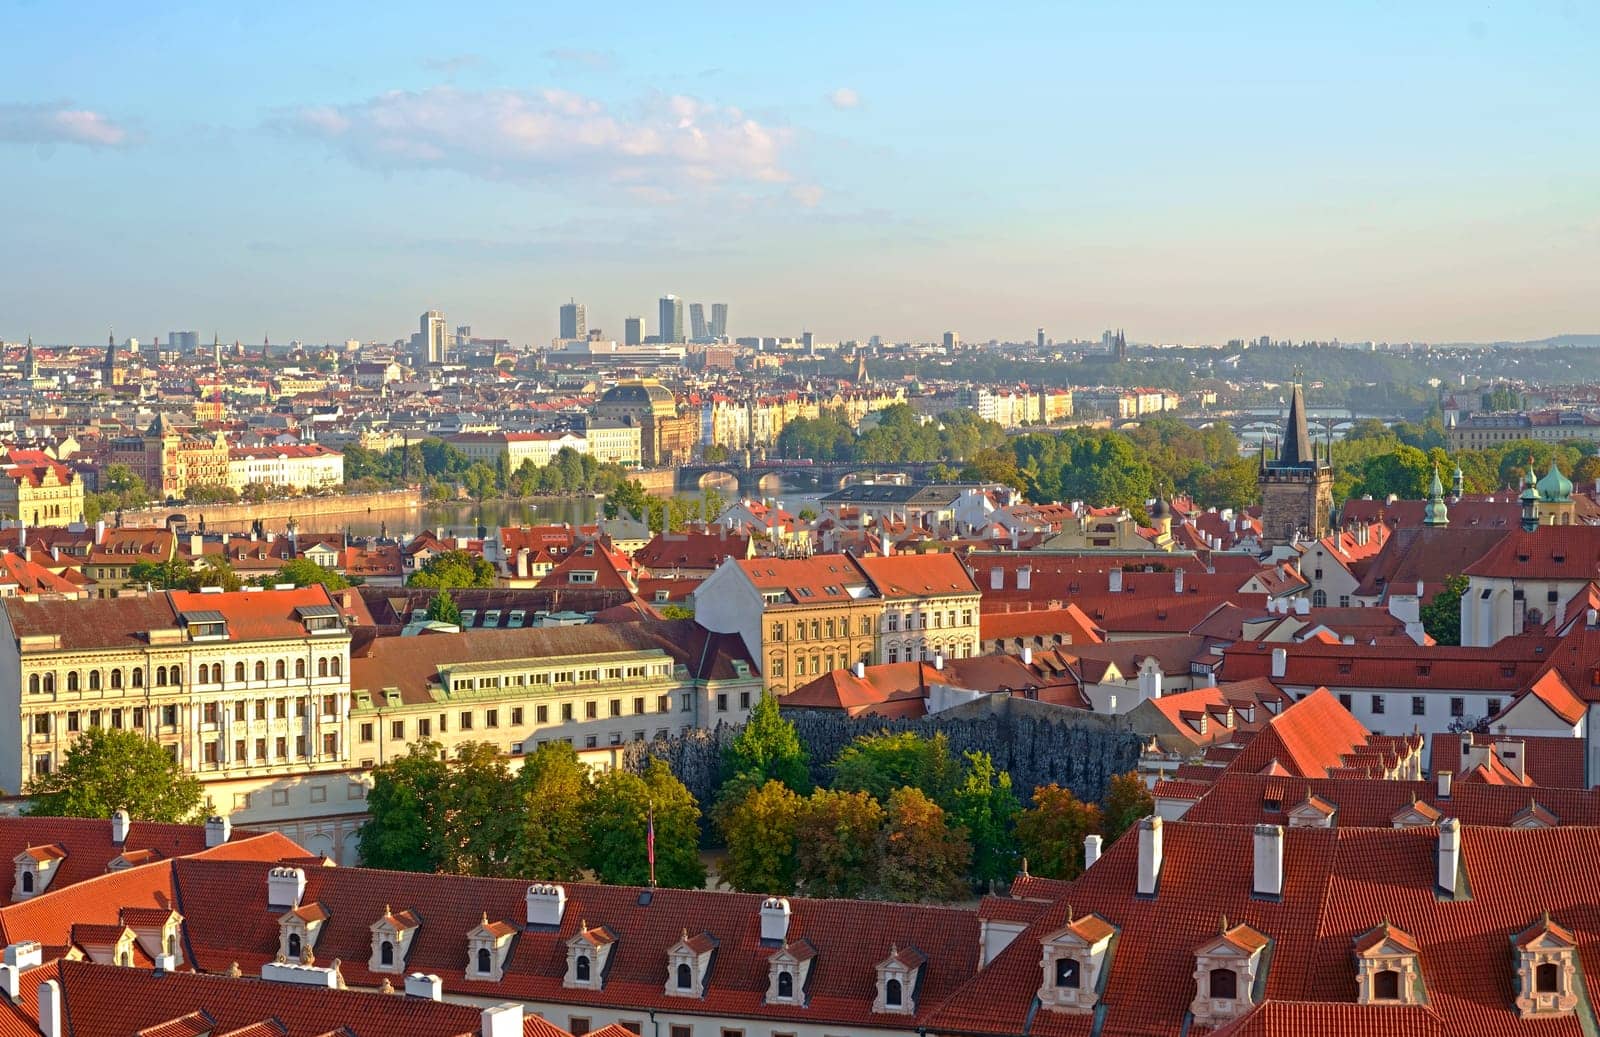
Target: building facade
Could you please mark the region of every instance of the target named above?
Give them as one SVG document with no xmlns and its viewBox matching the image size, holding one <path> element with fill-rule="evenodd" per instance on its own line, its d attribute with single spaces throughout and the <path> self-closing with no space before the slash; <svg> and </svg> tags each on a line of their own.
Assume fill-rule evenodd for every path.
<svg viewBox="0 0 1600 1037">
<path fill-rule="evenodd" d="M 82 478 L 71 468 L 58 462 L 40 450 L 11 450 L 0 454 L 0 515 L 21 521 L 30 526 L 62 526 L 81 521 L 84 515 L 84 487 Z"/>
</svg>

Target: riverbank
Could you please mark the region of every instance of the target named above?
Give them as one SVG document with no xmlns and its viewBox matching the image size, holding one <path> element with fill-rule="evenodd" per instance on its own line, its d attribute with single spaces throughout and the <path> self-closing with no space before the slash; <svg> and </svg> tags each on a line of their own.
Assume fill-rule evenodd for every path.
<svg viewBox="0 0 1600 1037">
<path fill-rule="evenodd" d="M 125 527 L 161 527 L 173 516 L 183 516 L 192 530 L 203 520 L 208 530 L 224 531 L 249 528 L 256 519 L 267 525 L 281 525 L 292 517 L 301 529 L 341 527 L 344 523 L 323 521 L 380 512 L 399 514 L 419 512 L 423 504 L 416 488 L 367 493 L 301 497 L 248 503 L 182 504 L 123 511 L 120 523 Z"/>
</svg>

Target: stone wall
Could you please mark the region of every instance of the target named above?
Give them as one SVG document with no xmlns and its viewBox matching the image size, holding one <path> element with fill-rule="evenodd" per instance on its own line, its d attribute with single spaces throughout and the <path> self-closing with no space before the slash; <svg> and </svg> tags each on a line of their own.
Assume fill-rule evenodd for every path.
<svg viewBox="0 0 1600 1037">
<path fill-rule="evenodd" d="M 829 782 L 828 764 L 858 736 L 909 730 L 928 737 L 943 732 L 956 756 L 967 751 L 989 752 L 997 768 L 1010 772 L 1017 796 L 1026 806 L 1036 785 L 1058 783 L 1086 801 L 1102 801 L 1110 777 L 1135 769 L 1143 740 L 1118 718 L 996 694 L 936 716 L 910 719 L 850 718 L 831 712 L 785 711 L 812 756 L 812 778 L 819 786 Z M 651 755 L 662 757 L 707 810 L 714 795 L 723 747 L 738 735 L 739 726 L 719 723 L 717 727 L 662 741 L 632 744 L 624 751 L 623 767 L 641 773 Z"/>
<path fill-rule="evenodd" d="M 322 531 L 324 527 L 312 524 L 308 520 L 345 516 L 364 515 L 369 512 L 392 512 L 402 509 L 421 509 L 419 490 L 412 488 L 361 494 L 341 494 L 299 497 L 255 503 L 219 504 L 184 504 L 129 510 L 122 512 L 122 524 L 128 527 L 162 527 L 171 515 L 186 516 L 191 530 L 195 529 L 201 516 L 205 518 L 208 529 L 247 528 L 252 521 L 260 519 L 271 529 L 293 516 L 302 530 Z"/>
</svg>

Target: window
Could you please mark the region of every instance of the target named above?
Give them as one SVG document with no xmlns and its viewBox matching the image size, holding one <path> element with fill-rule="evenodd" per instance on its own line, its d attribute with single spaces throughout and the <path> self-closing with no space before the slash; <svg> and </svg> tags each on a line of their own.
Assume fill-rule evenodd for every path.
<svg viewBox="0 0 1600 1037">
<path fill-rule="evenodd" d="M 66 677 L 66 690 L 69 692 L 75 692 L 80 690 L 79 685 L 79 674 L 75 671 L 69 671 Z"/>
<path fill-rule="evenodd" d="M 329 676 L 328 658 L 322 658 L 318 660 L 317 670 L 319 678 Z"/>
<path fill-rule="evenodd" d="M 900 1007 L 902 1003 L 902 982 L 897 979 L 888 979 L 885 988 L 885 1006 L 890 1007 Z"/>
<path fill-rule="evenodd" d="M 404 740 L 405 736 L 405 721 L 391 721 L 391 738 L 394 740 Z"/>
<path fill-rule="evenodd" d="M 246 742 L 242 739 L 236 739 L 234 745 L 234 753 L 233 762 L 244 762 L 246 758 Z"/>
<path fill-rule="evenodd" d="M 563 722 L 569 722 L 573 720 L 574 716 L 573 707 L 572 703 L 561 703 L 561 718 Z"/>
<path fill-rule="evenodd" d="M 295 662 L 295 679 L 305 679 L 307 672 L 306 661 L 303 659 L 297 659 Z"/>
<path fill-rule="evenodd" d="M 210 725 L 215 725 L 218 721 L 218 705 L 214 702 L 208 702 L 203 705 L 203 723 Z"/>
<path fill-rule="evenodd" d="M 1055 960 L 1055 984 L 1058 988 L 1077 989 L 1080 984 L 1080 964 L 1077 959 L 1070 957 L 1062 957 Z"/>
<path fill-rule="evenodd" d="M 101 690 L 101 677 L 99 671 L 93 670 L 88 673 L 88 690 L 95 691 Z"/>
<path fill-rule="evenodd" d="M 47 714 L 36 714 L 33 719 L 33 733 L 36 735 L 48 735 L 50 730 L 50 716 Z"/>
<path fill-rule="evenodd" d="M 72 711 L 67 714 L 67 728 L 69 732 L 78 732 L 80 729 L 80 714 L 76 711 Z"/>
<path fill-rule="evenodd" d="M 693 1033 L 692 1026 L 684 1024 L 673 1024 L 670 1028 L 670 1037 L 692 1037 Z"/>
<path fill-rule="evenodd" d="M 579 954 L 576 959 L 574 969 L 575 977 L 578 982 L 589 982 L 590 978 L 590 961 L 587 955 Z"/>
<path fill-rule="evenodd" d="M 431 721 L 425 718 L 421 718 L 417 720 L 418 728 L 418 738 L 425 739 L 431 736 Z"/>
<path fill-rule="evenodd" d="M 580 1035 L 590 1032 L 590 1019 L 587 1017 L 578 1017 L 574 1016 L 569 1018 L 569 1032 Z"/>
<path fill-rule="evenodd" d="M 474 721 L 474 714 L 470 711 L 462 711 L 460 714 L 460 731 L 469 731 L 473 729 Z"/>
<path fill-rule="evenodd" d="M 1385 713 L 1385 697 L 1380 694 L 1374 694 L 1371 698 L 1371 710 L 1373 714 L 1380 715 Z"/>
<path fill-rule="evenodd" d="M 274 669 L 274 675 L 275 679 L 282 680 L 286 678 L 286 666 L 285 661 L 280 659 L 275 662 Z"/>
<path fill-rule="evenodd" d="M 1349 595 L 1341 595 L 1339 599 L 1339 607 L 1344 608 L 1350 608 L 1351 600 Z"/>
<path fill-rule="evenodd" d="M 365 743 L 374 741 L 374 725 L 370 722 L 365 722 L 360 725 L 360 740 Z"/>
<path fill-rule="evenodd" d="M 1312 606 L 1321 608 L 1327 606 L 1327 597 L 1326 592 L 1319 588 L 1314 591 L 1312 595 Z M 1318 577 L 1320 580 L 1320 571 Z"/>
<path fill-rule="evenodd" d="M 486 948 L 480 947 L 477 952 L 477 971 L 481 974 L 488 974 L 492 972 L 492 956 L 490 951 Z"/>
<path fill-rule="evenodd" d="M 39 694 L 41 689 L 40 678 L 38 674 L 32 674 L 29 679 L 29 690 L 30 694 Z"/>
<path fill-rule="evenodd" d="M 1227 999 L 1231 1000 L 1237 998 L 1237 974 L 1234 970 L 1225 968 L 1212 969 L 1209 975 L 1209 996 L 1214 999 Z"/>
<path fill-rule="evenodd" d="M 777 992 L 779 998 L 786 999 L 794 998 L 794 978 L 791 972 L 785 971 L 780 973 L 778 977 Z"/>
<path fill-rule="evenodd" d="M 750 691 L 741 691 L 740 696 L 740 709 L 750 709 Z"/>
<path fill-rule="evenodd" d="M 394 963 L 394 947 L 391 941 L 385 939 L 380 946 L 380 964 L 391 967 Z"/>
<path fill-rule="evenodd" d="M 1492 717 L 1499 714 L 1502 704 L 1501 699 L 1492 697 L 1487 700 L 1487 714 Z"/>
<path fill-rule="evenodd" d="M 307 756 L 307 741 L 305 735 L 297 735 L 295 741 L 295 756 L 303 758 Z"/>
<path fill-rule="evenodd" d="M 718 693 L 717 698 L 717 708 L 718 712 L 726 712 L 728 707 L 727 702 L 727 693 Z"/>
<path fill-rule="evenodd" d="M 265 738 L 257 738 L 255 741 L 255 760 L 259 762 L 265 760 L 267 755 L 266 748 L 267 743 Z"/>
<path fill-rule="evenodd" d="M 514 707 L 511 712 L 511 724 L 514 726 L 521 726 L 524 722 L 524 711 L 523 707 Z M 537 709 L 538 723 L 545 723 L 547 720 L 548 706 L 539 706 Z"/>
<path fill-rule="evenodd" d="M 592 700 L 585 703 L 585 715 L 587 719 L 596 719 L 598 714 L 598 703 Z"/>
<path fill-rule="evenodd" d="M 275 717 L 278 719 L 287 719 L 287 699 L 279 698 L 275 704 Z"/>
<path fill-rule="evenodd" d="M 686 963 L 681 963 L 677 965 L 676 974 L 676 984 L 678 989 L 683 990 L 689 990 L 693 988 L 692 968 Z"/>
<path fill-rule="evenodd" d="M 137 668 L 131 671 L 131 683 L 133 688 L 142 688 L 144 684 L 143 670 Z"/>
<path fill-rule="evenodd" d="M 609 715 L 612 717 L 620 717 L 622 715 L 622 704 L 620 699 L 611 699 L 609 702 Z"/>
<path fill-rule="evenodd" d="M 1426 716 L 1426 696 L 1411 696 L 1411 712 L 1413 716 Z"/>
<path fill-rule="evenodd" d="M 246 669 L 245 665 L 242 661 L 236 663 L 234 667 L 234 680 L 237 682 L 244 682 L 246 679 Z"/>
<path fill-rule="evenodd" d="M 280 736 L 275 739 L 275 756 L 279 759 L 287 759 L 287 740 L 285 736 Z M 287 791 L 283 792 L 285 797 L 284 802 L 287 803 Z M 274 791 L 274 799 L 276 799 L 278 792 Z"/>
<path fill-rule="evenodd" d="M 633 699 L 633 711 L 635 715 L 646 713 L 645 698 L 641 696 Z"/>
<path fill-rule="evenodd" d="M 1460 697 L 1452 697 L 1450 700 L 1450 715 L 1457 718 L 1465 716 L 1465 709 L 1464 698 Z"/>
<path fill-rule="evenodd" d="M 690 712 L 693 707 L 691 693 L 685 692 L 680 694 L 680 712 Z M 781 676 L 781 666 L 779 672 Z"/>
<path fill-rule="evenodd" d="M 288 956 L 298 961 L 301 955 L 301 937 L 296 933 L 290 933 L 288 939 L 287 944 Z"/>
<path fill-rule="evenodd" d="M 1536 969 L 1535 982 L 1536 993 L 1559 993 L 1559 966 L 1552 962 L 1538 964 Z"/>
<path fill-rule="evenodd" d="M 110 687 L 113 689 L 122 689 L 123 685 L 123 677 L 121 669 L 113 669 L 110 673 Z"/>
<path fill-rule="evenodd" d="M 264 681 L 266 678 L 266 665 L 264 661 L 257 661 L 254 665 L 254 679 L 258 681 Z"/>
<path fill-rule="evenodd" d="M 1400 997 L 1400 991 L 1399 987 L 1400 977 L 1398 971 L 1391 969 L 1384 969 L 1375 974 L 1373 984 L 1373 996 L 1375 1000 L 1388 1000 L 1397 1001 Z"/>
<path fill-rule="evenodd" d="M 1338 697 L 1340 704 L 1347 710 L 1352 709 L 1352 696 L 1347 693 L 1341 693 Z"/>
<path fill-rule="evenodd" d="M 772 624 L 771 633 L 771 640 L 780 642 L 783 638 L 783 625 L 780 621 Z"/>
</svg>

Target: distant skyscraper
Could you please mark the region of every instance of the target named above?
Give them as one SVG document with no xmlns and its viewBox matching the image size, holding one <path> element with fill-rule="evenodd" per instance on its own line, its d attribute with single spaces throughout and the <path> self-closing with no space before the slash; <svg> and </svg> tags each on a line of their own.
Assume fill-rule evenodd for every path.
<svg viewBox="0 0 1600 1037">
<path fill-rule="evenodd" d="M 625 332 L 625 345 L 639 345 L 643 343 L 644 337 L 644 317 L 630 316 L 625 318 L 624 326 Z"/>
<path fill-rule="evenodd" d="M 446 358 L 447 344 L 447 333 L 444 313 L 436 310 L 430 310 L 421 315 L 419 332 L 417 340 L 417 357 L 419 365 L 443 364 Z"/>
<path fill-rule="evenodd" d="M 694 341 L 703 340 L 708 336 L 703 303 L 691 303 L 690 308 L 690 316 L 691 336 Z"/>
<path fill-rule="evenodd" d="M 727 321 L 728 305 L 724 303 L 713 303 L 712 308 L 712 316 L 709 330 L 712 337 L 722 337 L 727 335 Z"/>
<path fill-rule="evenodd" d="M 943 335 L 942 343 L 944 348 L 948 351 L 953 351 L 959 349 L 961 340 L 958 332 L 952 331 L 946 331 Z"/>
<path fill-rule="evenodd" d="M 585 338 L 587 334 L 586 309 L 584 304 L 578 304 L 575 300 L 560 306 L 560 323 L 559 338 L 566 340 L 580 340 Z"/>
<path fill-rule="evenodd" d="M 814 355 L 815 351 L 815 340 L 813 332 L 807 330 L 802 332 L 802 344 L 807 355 Z"/>
<path fill-rule="evenodd" d="M 659 340 L 664 343 L 680 343 L 684 341 L 683 302 L 678 296 L 668 294 L 659 300 Z"/>
<path fill-rule="evenodd" d="M 1046 340 L 1045 331 L 1043 327 L 1038 327 L 1036 334 L 1036 347 L 1041 350 L 1045 348 Z"/>
<path fill-rule="evenodd" d="M 169 333 L 169 349 L 183 355 L 193 355 L 199 351 L 200 342 L 197 331 L 174 331 Z"/>
</svg>

